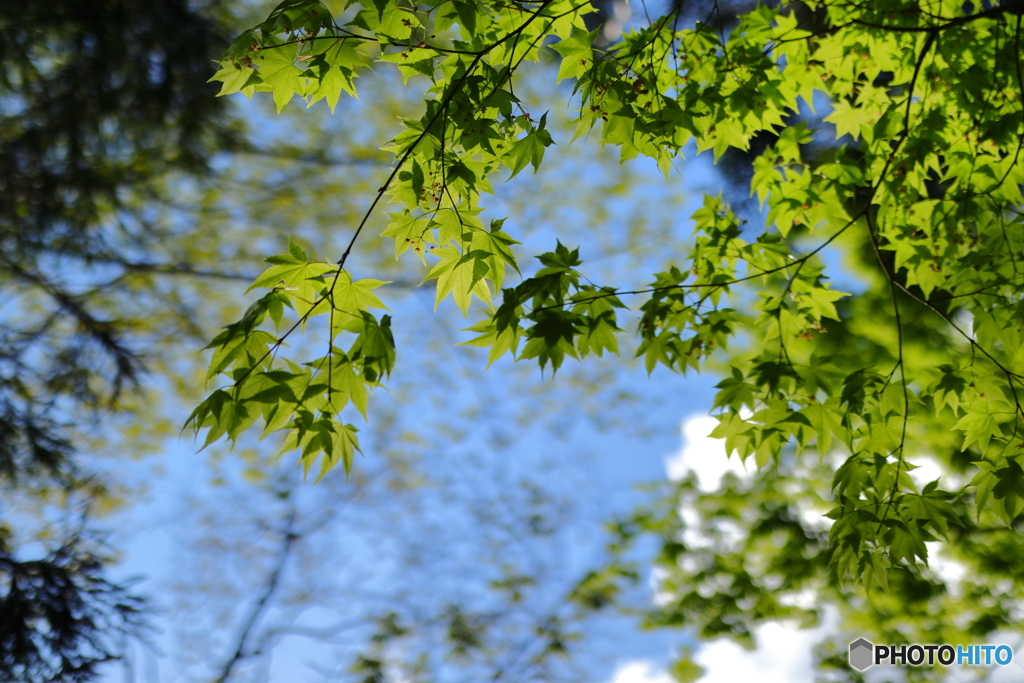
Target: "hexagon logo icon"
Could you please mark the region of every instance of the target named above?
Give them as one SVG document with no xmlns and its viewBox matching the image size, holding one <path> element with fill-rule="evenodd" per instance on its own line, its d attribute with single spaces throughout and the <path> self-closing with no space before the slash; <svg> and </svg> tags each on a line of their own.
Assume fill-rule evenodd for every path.
<svg viewBox="0 0 1024 683">
<path fill-rule="evenodd" d="M 864 638 L 860 638 L 855 641 L 851 642 L 849 646 L 849 665 L 859 671 L 863 671 L 873 665 L 873 656 L 874 646 Z"/>
</svg>

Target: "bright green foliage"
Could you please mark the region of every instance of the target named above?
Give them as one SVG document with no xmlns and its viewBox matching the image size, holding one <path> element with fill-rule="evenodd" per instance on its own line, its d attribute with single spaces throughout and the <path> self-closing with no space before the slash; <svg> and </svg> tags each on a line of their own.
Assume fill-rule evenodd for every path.
<svg viewBox="0 0 1024 683">
<path fill-rule="evenodd" d="M 208 427 L 205 446 L 224 436 L 232 441 L 261 418 L 264 425 L 263 435 L 286 429 L 284 451 L 300 450 L 303 466 L 306 471 L 320 458 L 322 476 L 340 461 L 348 472 L 359 445 L 354 425 L 340 423 L 335 417 L 350 403 L 366 418 L 369 391 L 391 372 L 396 356 L 388 315 L 378 320 L 370 310 L 386 308 L 372 290 L 386 283 L 378 280 L 351 280 L 349 274 L 335 265 L 312 262 L 298 245 L 290 243 L 289 253 L 267 258 L 271 266 L 251 285 L 271 290 L 248 308 L 242 320 L 227 327 L 209 345 L 214 351 L 207 379 L 223 376 L 230 382 L 229 388 L 217 390 L 194 410 L 186 425 L 196 430 Z M 327 314 L 327 355 L 299 364 L 287 360 L 285 370 L 274 365 L 274 354 L 287 336 L 316 315 Z M 280 338 L 258 327 L 269 317 L 278 334 L 288 326 Z M 294 310 L 299 320 L 289 325 L 285 317 L 285 308 Z M 335 344 L 341 337 L 353 340 L 347 350 Z"/>
<path fill-rule="evenodd" d="M 557 370 L 566 359 L 619 350 L 617 312 L 631 301 L 640 312 L 637 353 L 651 372 L 660 366 L 679 372 L 729 361 L 715 404 L 727 449 L 771 472 L 791 453 L 800 458 L 839 458 L 831 489 L 830 571 L 838 581 L 854 578 L 884 587 L 893 568 L 916 570 L 927 558 L 925 542 L 948 538 L 949 526 L 1012 524 L 1024 509 L 1020 391 L 1024 388 L 1021 280 L 1024 86 L 1020 63 L 1021 17 L 1006 5 L 966 15 L 960 2 L 809 2 L 755 7 L 728 32 L 702 23 L 684 28 L 670 15 L 633 30 L 607 51 L 595 50 L 581 18 L 590 7 L 564 0 L 529 2 L 348 2 L 334 14 L 321 2 L 287 0 L 265 22 L 236 40 L 216 76 L 224 94 L 270 92 L 280 108 L 295 98 L 333 103 L 376 63 L 395 64 L 409 86 L 424 90 L 424 111 L 409 118 L 387 147 L 397 161 L 337 265 L 309 263 L 298 248 L 270 260 L 272 266 L 254 285 L 272 290 L 214 340 L 211 373 L 229 381 L 196 410 L 189 424 L 232 439 L 262 416 L 266 432 L 285 428 L 307 467 L 321 455 L 323 472 L 340 459 L 348 467 L 355 445 L 354 429 L 335 420 L 348 401 L 365 412 L 366 390 L 389 373 L 395 356 L 386 316 L 377 321 L 373 279 L 351 282 L 343 266 L 385 193 L 398 208 L 383 235 L 395 239 L 395 251 L 435 257 L 425 278 L 436 281 L 438 304 L 450 295 L 465 314 L 475 297 L 487 312 L 469 344 L 490 348 L 490 362 L 506 353 Z M 575 134 L 620 147 L 622 160 L 647 155 L 667 172 L 688 146 L 700 151 L 749 150 L 756 136 L 770 143 L 754 160 L 750 191 L 767 210 L 764 227 L 746 226 L 720 198 L 708 196 L 695 216 L 694 246 L 641 290 L 592 285 L 582 274 L 580 254 L 562 245 L 539 258 L 543 268 L 497 296 L 508 268 L 519 271 L 511 237 L 497 221 L 484 228 L 479 200 L 494 179 L 540 166 L 553 143 L 543 116 L 535 118 L 514 93 L 516 70 L 539 58 L 549 37 L 560 63 L 553 80 L 574 79 L 580 107 Z M 963 434 L 958 452 L 972 464 L 973 480 L 959 492 L 946 492 L 935 481 L 919 490 L 908 474 L 933 418 Z M 301 365 L 277 358 L 285 338 L 320 313 L 330 315 L 328 355 Z M 821 255 L 842 246 L 863 260 L 869 291 L 852 298 L 831 287 Z M 281 333 L 284 307 L 293 308 L 299 319 Z M 333 345 L 339 332 L 356 336 L 347 351 Z M 824 120 L 799 114 L 825 105 Z M 259 327 L 269 313 L 278 335 Z M 742 332 L 744 351 L 726 348 Z"/>
<path fill-rule="evenodd" d="M 354 79 L 376 62 L 395 63 L 407 81 L 417 75 L 428 78 L 426 111 L 420 118 L 403 120 L 406 127 L 387 148 L 401 160 L 380 191 L 401 208 L 383 234 L 394 239 L 396 256 L 411 249 L 423 259 L 428 252 L 439 259 L 425 276 L 437 283 L 437 304 L 449 296 L 467 314 L 474 297 L 488 306 L 503 283 L 507 269 L 519 270 L 511 247 L 518 243 L 502 230 L 502 221 L 493 221 L 488 230 L 479 219 L 479 194 L 491 191 L 488 176 L 503 166 L 514 176 L 530 165 L 536 170 L 552 140 L 544 115 L 535 121 L 512 91 L 512 75 L 524 60 L 537 60 L 543 39 L 551 35 L 564 37 L 581 28 L 584 8 L 563 0 L 513 10 L 500 3 L 435 2 L 427 12 L 390 0 L 361 6 L 347 2 L 341 24 L 322 3 L 290 0 L 279 5 L 265 22 L 236 39 L 214 80 L 223 82 L 221 94 L 271 92 L 279 110 L 297 94 L 311 104 L 325 98 L 333 108 L 342 91 L 355 96 Z M 382 283 L 373 279 L 351 282 L 343 268 L 349 252 L 335 265 L 310 262 L 294 244 L 288 254 L 267 259 L 273 265 L 252 285 L 272 290 L 214 340 L 210 378 L 222 373 L 232 384 L 216 392 L 197 408 L 187 423 L 196 430 L 208 427 L 207 444 L 221 437 L 235 439 L 261 416 L 265 422 L 264 433 L 286 429 L 285 450 L 300 448 L 307 469 L 322 453 L 322 474 L 340 460 L 348 469 L 356 443 L 353 426 L 331 426 L 349 401 L 366 416 L 366 391 L 389 373 L 395 356 L 387 315 L 378 323 L 368 309 L 385 307 L 370 290 Z M 578 335 L 583 353 L 617 349 L 612 302 L 587 302 L 589 288 L 566 278 L 566 291 L 522 291 L 525 298 L 550 301 L 558 309 L 570 297 L 577 331 L 559 332 L 563 311 L 552 309 L 549 324 L 529 333 L 523 354 L 558 368 L 566 352 L 576 357 L 572 338 Z M 285 338 L 319 314 L 329 314 L 331 337 L 328 356 L 283 369 L 274 364 Z M 494 332 L 500 350 L 518 347 L 518 322 Z M 359 335 L 347 351 L 334 347 L 334 336 L 342 331 Z M 293 309 L 299 318 L 287 328 L 281 327 L 284 307 Z M 280 337 L 256 328 L 269 315 Z M 451 36 L 440 45 L 427 44 L 438 35 Z M 510 308 L 509 319 L 518 320 L 517 305 Z"/>
</svg>

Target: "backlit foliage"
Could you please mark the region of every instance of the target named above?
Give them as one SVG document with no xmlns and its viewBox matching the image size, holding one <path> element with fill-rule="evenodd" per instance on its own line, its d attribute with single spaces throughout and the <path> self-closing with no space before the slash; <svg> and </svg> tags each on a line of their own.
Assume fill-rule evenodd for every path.
<svg viewBox="0 0 1024 683">
<path fill-rule="evenodd" d="M 210 441 L 236 437 L 259 421 L 264 432 L 286 431 L 285 450 L 299 450 L 304 467 L 350 466 L 359 441 L 343 415 L 369 411 L 369 393 L 387 379 L 396 359 L 383 281 L 357 278 L 346 269 L 349 256 L 391 205 L 383 236 L 422 260 L 440 305 L 449 295 L 466 315 L 478 303 L 471 344 L 489 349 L 491 363 L 507 353 L 556 372 L 566 359 L 617 351 L 627 334 L 649 371 L 727 367 L 714 404 L 728 450 L 768 471 L 788 454 L 815 459 L 842 454 L 831 487 L 830 573 L 886 588 L 894 566 L 917 571 L 928 558 L 925 542 L 948 538 L 950 526 L 1010 525 L 1024 509 L 1020 391 L 1024 390 L 1021 282 L 1024 83 L 1020 61 L 1021 16 L 1015 2 L 983 9 L 951 1 L 805 2 L 756 7 L 728 27 L 714 17 L 685 27 L 676 12 L 645 22 L 608 48 L 597 50 L 583 20 L 591 5 L 567 0 L 325 3 L 286 0 L 261 24 L 236 39 L 214 77 L 224 94 L 268 92 L 279 107 L 357 95 L 359 79 L 392 64 L 425 99 L 385 148 L 396 158 L 343 253 L 332 263 L 313 262 L 294 244 L 252 285 L 264 295 L 212 342 L 211 380 L 220 385 L 188 421 Z M 722 197 L 708 196 L 694 216 L 694 244 L 640 290 L 593 283 L 585 277 L 584 253 L 556 242 L 534 271 L 516 254 L 515 219 L 484 221 L 481 196 L 555 152 L 544 116 L 516 97 L 516 75 L 547 54 L 558 58 L 557 80 L 570 79 L 579 111 L 575 137 L 617 146 L 623 159 L 650 156 L 667 175 L 684 153 L 758 149 L 749 190 L 763 206 L 763 225 L 744 224 Z M 919 488 L 908 474 L 935 419 L 957 431 L 974 479 L 958 491 L 945 491 L 936 480 Z M 871 262 L 884 306 L 868 311 L 830 284 L 825 256 L 844 249 Z M 285 342 L 305 329 L 323 338 L 315 357 L 292 357 Z M 627 306 L 642 314 L 636 330 L 623 329 L 618 318 Z M 507 275 L 530 274 L 508 287 Z"/>
</svg>

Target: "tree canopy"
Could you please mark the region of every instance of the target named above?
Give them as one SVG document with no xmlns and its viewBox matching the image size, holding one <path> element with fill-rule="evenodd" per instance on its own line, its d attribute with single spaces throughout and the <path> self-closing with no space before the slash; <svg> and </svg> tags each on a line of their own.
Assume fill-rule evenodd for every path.
<svg viewBox="0 0 1024 683">
<path fill-rule="evenodd" d="M 397 359 L 384 280 L 351 271 L 350 256 L 377 232 L 394 243 L 395 257 L 419 257 L 440 305 L 448 298 L 471 320 L 465 344 L 488 349 L 490 363 L 508 355 L 554 372 L 570 359 L 630 350 L 652 371 L 718 370 L 715 435 L 761 473 L 754 481 L 699 495 L 684 481 L 663 516 L 652 510 L 622 526 L 622 541 L 646 529 L 662 536 L 670 602 L 654 621 L 701 624 L 702 634 L 749 638 L 749 623 L 809 612 L 785 600 L 808 588 L 857 604 L 876 619 L 872 627 L 906 639 L 897 622 L 907 609 L 931 617 L 929 642 L 956 642 L 958 633 L 991 633 L 1011 623 L 1019 591 L 974 584 L 970 605 L 956 605 L 928 572 L 929 543 L 939 540 L 986 575 L 1012 578 L 1022 553 L 1016 530 L 1024 507 L 1020 265 L 1024 83 L 1020 63 L 1021 7 L 951 2 L 809 2 L 754 5 L 732 18 L 712 3 L 693 25 L 682 3 L 599 48 L 584 19 L 593 6 L 568 0 L 332 3 L 288 0 L 231 45 L 215 76 L 223 95 L 269 93 L 278 108 L 355 96 L 371 70 L 393 65 L 423 103 L 384 146 L 395 158 L 341 253 L 317 262 L 293 241 L 251 285 L 261 296 L 213 340 L 209 378 L 217 387 L 188 420 L 208 444 L 249 431 L 284 432 L 283 449 L 324 474 L 340 462 L 348 472 L 360 443 L 350 415 L 371 413 L 370 393 L 387 379 Z M 616 146 L 623 161 L 646 155 L 669 176 L 686 154 L 747 155 L 753 206 L 727 194 L 707 197 L 693 217 L 695 240 L 677 254 L 666 244 L 664 269 L 625 283 L 593 283 L 587 276 L 587 246 L 553 243 L 532 265 L 516 249 L 516 216 L 490 218 L 481 203 L 495 183 L 541 167 L 556 151 L 546 115 L 517 93 L 516 82 L 531 63 L 551 58 L 578 111 L 574 140 Z M 740 543 L 687 548 L 677 509 L 680 495 L 707 519 L 739 519 L 747 530 Z M 828 523 L 818 529 L 796 513 L 809 504 L 824 504 Z M 937 460 L 943 476 L 919 482 L 913 474 L 924 460 Z M 850 292 L 831 287 L 840 275 Z"/>
</svg>

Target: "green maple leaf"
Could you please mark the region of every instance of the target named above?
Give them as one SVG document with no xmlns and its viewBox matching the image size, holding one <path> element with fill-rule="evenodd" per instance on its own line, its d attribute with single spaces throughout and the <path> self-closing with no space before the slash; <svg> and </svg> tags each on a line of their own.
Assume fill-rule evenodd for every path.
<svg viewBox="0 0 1024 683">
<path fill-rule="evenodd" d="M 967 412 L 952 428 L 965 432 L 962 449 L 966 450 L 970 445 L 977 443 L 980 451 L 984 454 L 993 436 L 1002 436 L 1001 429 L 993 416 L 989 413 Z"/>
<path fill-rule="evenodd" d="M 579 333 L 576 344 L 581 355 L 592 353 L 602 357 L 605 350 L 617 355 L 619 351 L 616 333 L 620 331 L 615 322 L 614 314 L 609 310 L 596 316 L 590 317 L 585 317 L 577 328 Z"/>
<path fill-rule="evenodd" d="M 252 62 L 259 67 L 259 75 L 263 83 L 272 89 L 274 99 L 277 106 L 277 112 L 281 111 L 299 87 L 299 80 L 303 72 L 293 64 L 297 50 L 297 45 L 285 45 L 280 47 L 269 46 L 261 49 Z"/>
<path fill-rule="evenodd" d="M 530 163 L 536 172 L 543 159 L 545 148 L 554 144 L 550 134 L 545 128 L 546 124 L 546 114 L 542 116 L 538 127 L 523 138 L 516 141 L 507 155 L 512 164 L 506 163 L 511 170 L 510 179 L 515 176 Z"/>
<path fill-rule="evenodd" d="M 521 331 L 518 327 L 514 327 L 510 325 L 504 327 L 499 331 L 497 324 L 492 318 L 486 318 L 472 326 L 461 330 L 481 333 L 476 337 L 460 344 L 485 348 L 489 348 L 487 368 L 498 359 L 510 351 L 514 355 L 518 347 Z"/>
<path fill-rule="evenodd" d="M 827 406 L 819 403 L 812 403 L 801 410 L 808 420 L 816 433 L 817 447 L 820 459 L 826 457 L 830 452 L 834 434 L 844 439 L 846 431 L 842 425 L 842 413 Z"/>
<path fill-rule="evenodd" d="M 847 293 L 820 287 L 815 287 L 798 298 L 800 310 L 809 313 L 816 320 L 823 318 L 828 318 L 839 321 L 839 316 L 833 303 L 849 294 Z"/>
<path fill-rule="evenodd" d="M 575 358 L 579 358 L 572 340 L 578 333 L 573 323 L 576 317 L 564 311 L 548 310 L 540 314 L 535 325 L 527 330 L 527 342 L 520 357 L 524 359 L 537 358 L 542 371 L 550 361 L 553 371 L 557 371 L 562 364 L 566 355 Z"/>
<path fill-rule="evenodd" d="M 215 349 L 207 375 L 207 380 L 233 366 L 248 368 L 250 364 L 264 357 L 269 346 L 276 341 L 275 337 L 267 331 L 257 330 L 242 334 L 230 328 L 218 336 L 206 347 Z"/>
<path fill-rule="evenodd" d="M 731 369 L 731 376 L 724 379 L 714 386 L 719 390 L 716 394 L 713 407 L 729 407 L 738 411 L 744 405 L 753 410 L 755 406 L 754 392 L 756 388 L 753 384 L 746 382 L 742 370 L 734 366 Z"/>
<path fill-rule="evenodd" d="M 573 26 L 570 36 L 554 44 L 552 48 L 562 55 L 562 60 L 557 77 L 559 81 L 565 78 L 575 78 L 586 72 L 593 63 L 593 44 L 598 34 L 598 30 L 589 33 Z"/>
<path fill-rule="evenodd" d="M 250 77 L 254 73 L 253 69 L 236 66 L 230 62 L 224 62 L 225 66 L 219 70 L 210 78 L 208 82 L 213 82 L 218 81 L 222 83 L 221 89 L 217 95 L 218 97 L 232 94 L 240 91 L 247 83 Z"/>
<path fill-rule="evenodd" d="M 396 258 L 406 251 L 411 248 L 415 249 L 417 254 L 425 264 L 426 243 L 437 244 L 434 234 L 431 228 L 437 224 L 432 222 L 429 218 L 413 216 L 407 209 L 406 212 L 388 214 L 393 220 L 381 234 L 382 237 L 388 237 L 393 239 L 395 243 L 395 254 Z M 440 212 L 445 215 L 455 213 L 450 211 Z"/>
<path fill-rule="evenodd" d="M 870 112 L 861 107 L 857 107 L 842 99 L 833 104 L 833 111 L 824 120 L 836 125 L 836 137 L 839 138 L 847 134 L 851 135 L 855 140 L 861 136 L 861 127 L 869 122 Z"/>
<path fill-rule="evenodd" d="M 350 401 L 357 409 L 366 421 L 368 418 L 368 408 L 369 392 L 364 378 L 361 374 L 357 374 L 354 363 L 343 363 L 336 373 L 332 378 L 332 388 L 337 387 L 338 391 L 342 393 L 346 400 Z M 345 406 L 341 405 L 338 410 Z"/>
<path fill-rule="evenodd" d="M 297 421 L 302 420 L 290 434 L 283 447 L 284 451 L 301 448 L 301 462 L 306 476 L 316 460 L 320 458 L 320 470 L 315 481 L 319 481 L 341 460 L 347 475 L 350 471 L 355 452 L 361 450 L 356 435 L 358 431 L 353 425 L 337 423 L 331 416 L 325 415 L 315 420 L 309 419 L 313 416 L 307 412 L 297 417 Z"/>
<path fill-rule="evenodd" d="M 273 265 L 267 269 L 246 289 L 247 293 L 253 289 L 260 287 L 272 288 L 277 287 L 296 286 L 308 278 L 311 265 L 317 276 L 334 269 L 332 265 L 321 263 L 309 263 L 305 251 L 289 238 L 289 249 L 288 253 L 268 257 L 265 261 Z"/>
<path fill-rule="evenodd" d="M 324 400 L 322 408 L 339 414 L 350 401 L 357 409 L 366 421 L 367 417 L 369 392 L 366 380 L 361 372 L 360 364 L 357 359 L 352 359 L 341 349 L 333 348 L 331 357 L 321 358 L 309 365 L 317 371 L 307 386 L 317 386 L 317 394 L 323 394 L 325 398 L 329 387 L 330 401 Z"/>
<path fill-rule="evenodd" d="M 340 94 L 344 91 L 353 97 L 357 97 L 357 92 L 353 80 L 355 73 L 345 67 L 333 67 L 325 70 L 319 81 L 319 86 L 312 94 L 308 103 L 309 107 L 321 99 L 325 99 L 333 114 L 340 98 Z"/>
<path fill-rule="evenodd" d="M 484 231 L 484 225 L 478 217 L 481 209 L 461 206 L 455 208 L 443 208 L 434 215 L 432 226 L 438 229 L 438 243 L 442 244 L 446 242 L 462 240 L 467 232 Z"/>
<path fill-rule="evenodd" d="M 361 317 L 364 312 L 374 309 L 389 310 L 372 290 L 389 282 L 373 279 L 363 279 L 352 282 L 350 274 L 343 270 L 337 275 L 337 279 L 333 286 L 333 291 L 331 298 L 335 311 L 335 327 L 343 327 L 349 319 Z"/>
<path fill-rule="evenodd" d="M 333 445 L 333 452 L 342 462 L 347 476 L 351 470 L 355 452 L 361 452 L 357 434 L 358 430 L 354 425 L 348 424 L 339 425 L 334 434 Z M 323 470 L 318 478 L 320 478 L 327 472 Z"/>
<path fill-rule="evenodd" d="M 257 287 L 280 288 L 294 298 L 299 304 L 295 308 L 300 315 L 306 315 L 315 307 L 317 313 L 327 312 L 326 303 L 321 299 L 325 284 L 323 275 L 336 269 L 335 265 L 318 262 L 308 263 L 305 252 L 289 239 L 289 253 L 268 257 L 265 262 L 273 264 L 261 274 L 246 291 L 248 292 Z"/>
<path fill-rule="evenodd" d="M 340 37 L 333 41 L 329 40 L 317 40 L 310 53 L 324 60 L 325 65 L 340 67 L 353 72 L 367 66 L 367 57 L 358 50 L 359 41 L 346 37 Z M 318 61 L 314 59 L 312 63 Z"/>
<path fill-rule="evenodd" d="M 519 243 L 507 234 L 500 230 L 503 221 L 493 221 L 489 231 L 479 230 L 473 231 L 470 236 L 470 253 L 482 252 L 487 255 L 480 257 L 486 264 L 488 269 L 485 276 L 493 282 L 495 291 L 500 290 L 504 278 L 505 268 L 508 266 L 519 272 L 515 259 L 510 247 Z"/>
<path fill-rule="evenodd" d="M 437 288 L 435 308 L 451 293 L 455 302 L 464 314 L 468 314 L 468 309 L 473 295 L 485 302 L 490 303 L 490 291 L 484 278 L 491 271 L 488 262 L 492 255 L 482 250 L 470 250 L 463 254 L 450 245 L 433 251 L 433 255 L 440 257 L 441 261 L 434 265 L 422 282 L 437 278 Z"/>
</svg>

